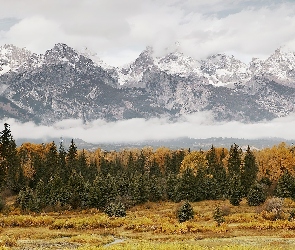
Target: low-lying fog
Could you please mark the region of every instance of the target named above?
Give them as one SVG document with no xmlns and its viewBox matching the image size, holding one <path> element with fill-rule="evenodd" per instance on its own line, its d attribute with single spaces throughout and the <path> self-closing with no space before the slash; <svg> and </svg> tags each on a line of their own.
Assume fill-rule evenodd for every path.
<svg viewBox="0 0 295 250">
<path fill-rule="evenodd" d="M 79 138 L 87 142 L 96 144 L 100 143 L 137 142 L 148 140 L 158 140 L 175 139 L 183 137 L 199 138 L 224 137 L 228 137 L 250 139 L 254 139 L 274 137 L 285 139 L 295 139 L 295 113 L 285 117 L 277 118 L 271 121 L 266 121 L 254 123 L 244 123 L 235 121 L 227 122 L 218 122 L 214 121 L 210 112 L 200 112 L 195 114 L 185 115 L 173 122 L 169 121 L 168 118 L 153 118 L 148 120 L 139 118 L 112 122 L 107 122 L 103 120 L 96 120 L 85 124 L 80 120 L 70 119 L 66 119 L 49 126 L 41 125 L 37 125 L 32 122 L 22 123 L 12 119 L 1 120 L 3 125 L 5 121 L 10 124 L 12 133 L 14 139 L 34 139 L 57 138 L 61 137 L 70 138 Z"/>
</svg>

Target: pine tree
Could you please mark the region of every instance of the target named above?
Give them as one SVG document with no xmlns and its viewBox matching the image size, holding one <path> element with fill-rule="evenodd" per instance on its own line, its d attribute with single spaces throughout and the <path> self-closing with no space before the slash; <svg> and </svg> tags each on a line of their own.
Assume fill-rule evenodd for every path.
<svg viewBox="0 0 295 250">
<path fill-rule="evenodd" d="M 241 161 L 242 151 L 237 144 L 235 144 L 231 146 L 229 153 L 228 166 L 228 170 L 229 178 L 236 176 L 240 178 L 241 176 L 241 165 L 242 159 Z"/>
<path fill-rule="evenodd" d="M 77 152 L 77 148 L 75 144 L 73 138 L 69 147 L 68 152 L 66 156 L 67 164 L 67 172 L 71 173 L 75 170 L 77 169 L 77 157 L 78 153 Z"/>
<path fill-rule="evenodd" d="M 83 149 L 81 153 L 79 153 L 77 160 L 77 165 L 76 170 L 77 172 L 82 174 L 84 178 L 86 176 L 87 176 L 88 169 L 88 165 L 87 160 L 84 149 Z"/>
<path fill-rule="evenodd" d="M 170 173 L 169 175 L 168 173 L 166 184 L 166 191 L 168 199 L 175 202 L 180 201 L 179 199 L 178 201 L 177 188 L 177 184 L 180 182 L 178 176 L 176 174 Z"/>
<path fill-rule="evenodd" d="M 42 171 L 42 175 L 41 177 L 44 181 L 45 183 L 49 181 L 55 174 L 59 174 L 60 172 L 59 165 L 59 161 L 58 154 L 55 142 L 54 141 L 49 145 L 49 149 L 45 156 L 45 160 Z"/>
<path fill-rule="evenodd" d="M 23 171 L 20 165 L 20 162 L 17 153 L 15 140 L 13 138 L 11 134 L 10 125 L 6 123 L 4 125 L 4 130 L 0 134 L 0 186 L 4 187 L 5 186 L 14 191 L 18 192 L 24 184 L 24 180 Z"/>
<path fill-rule="evenodd" d="M 280 177 L 277 184 L 276 190 L 275 192 L 278 197 L 287 198 L 295 198 L 295 178 L 287 171 L 285 171 Z"/>
<path fill-rule="evenodd" d="M 224 216 L 222 210 L 219 206 L 217 206 L 214 211 L 213 216 L 214 221 L 218 224 L 216 225 L 219 226 L 223 223 L 225 222 Z"/>
<path fill-rule="evenodd" d="M 74 170 L 69 178 L 68 185 L 71 189 L 71 195 L 69 201 L 71 207 L 75 209 L 80 207 L 81 208 L 87 207 L 90 203 L 89 193 L 90 191 L 90 187 L 88 182 L 84 180 L 83 176 L 75 171 Z"/>
<path fill-rule="evenodd" d="M 185 201 L 177 211 L 177 217 L 179 222 L 181 223 L 189 220 L 194 218 L 194 213 L 193 209 L 191 205 L 188 201 Z"/>
<path fill-rule="evenodd" d="M 244 193 L 245 197 L 247 195 L 250 188 L 255 182 L 257 177 L 258 169 L 258 168 L 255 157 L 249 146 L 248 146 L 245 157 L 244 158 L 244 164 L 242 164 L 241 175 L 241 184 L 243 188 Z"/>
<path fill-rule="evenodd" d="M 223 165 L 221 160 L 219 160 L 217 155 L 216 150 L 213 145 L 212 145 L 211 149 L 207 152 L 206 157 L 208 164 L 208 177 L 212 177 L 207 180 L 212 184 L 210 189 L 214 189 L 215 197 L 216 198 L 220 198 L 224 195 L 226 187 L 226 181 L 227 183 L 226 176 L 226 171 Z"/>
<path fill-rule="evenodd" d="M 199 191 L 197 188 L 197 181 L 196 176 L 194 176 L 193 170 L 189 168 L 188 168 L 186 169 L 185 169 L 180 178 L 180 180 L 178 184 L 177 183 L 175 191 L 176 193 L 176 197 L 175 197 L 177 201 L 185 200 L 192 201 L 201 200 L 199 199 L 200 195 Z"/>
<path fill-rule="evenodd" d="M 60 175 L 61 177 L 64 181 L 68 178 L 70 174 L 67 170 L 66 161 L 66 156 L 67 154 L 64 147 L 62 142 L 60 142 L 58 154 L 58 162 L 60 171 Z"/>
<path fill-rule="evenodd" d="M 239 147 L 239 146 L 235 144 L 231 146 L 229 154 L 228 163 L 228 175 L 229 195 L 229 199 L 231 204 L 237 206 L 239 205 L 241 200 L 242 200 L 243 192 L 241 182 L 241 159 L 242 151 Z"/>
<path fill-rule="evenodd" d="M 235 175 L 230 179 L 230 184 L 229 199 L 230 203 L 235 206 L 239 206 L 240 202 L 241 202 L 243 194 L 242 193 L 242 189 L 241 182 L 239 176 Z"/>
<path fill-rule="evenodd" d="M 263 185 L 256 183 L 257 184 L 253 184 L 250 188 L 247 197 L 247 201 L 248 205 L 253 206 L 258 206 L 265 202 L 266 198 L 266 192 L 264 187 L 263 186 Z"/>
</svg>

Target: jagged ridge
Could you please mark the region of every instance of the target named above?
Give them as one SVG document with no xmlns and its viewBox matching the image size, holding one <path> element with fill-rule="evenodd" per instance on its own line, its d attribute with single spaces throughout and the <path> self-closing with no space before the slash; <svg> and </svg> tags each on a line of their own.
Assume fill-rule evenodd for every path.
<svg viewBox="0 0 295 250">
<path fill-rule="evenodd" d="M 46 124 L 68 118 L 78 118 L 87 121 L 97 119 L 117 120 L 142 117 L 146 118 L 164 116 L 176 117 L 185 114 L 208 110 L 212 111 L 215 118 L 219 120 L 230 120 L 257 121 L 286 115 L 294 111 L 294 78 L 295 58 L 294 53 L 278 50 L 266 60 L 253 59 L 248 66 L 232 56 L 221 54 L 210 56 L 205 60 L 197 61 L 178 52 L 170 53 L 160 58 L 153 56 L 152 48 L 148 48 L 140 54 L 136 60 L 125 67 L 119 68 L 114 68 L 107 66 L 88 51 L 78 52 L 64 44 L 57 44 L 43 55 L 38 55 L 11 45 L 0 46 L 0 80 L 2 103 L 5 99 L 19 109 L 14 112 L 14 117 L 19 116 L 19 120 L 36 120 Z M 5 116 L 9 116 L 5 109 L 5 105 L 2 105 Z"/>
</svg>

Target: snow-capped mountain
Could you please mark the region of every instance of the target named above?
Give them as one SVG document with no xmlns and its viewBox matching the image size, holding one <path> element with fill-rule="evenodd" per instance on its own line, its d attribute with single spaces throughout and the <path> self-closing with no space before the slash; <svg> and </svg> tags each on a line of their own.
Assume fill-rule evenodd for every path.
<svg viewBox="0 0 295 250">
<path fill-rule="evenodd" d="M 43 55 L 37 55 L 25 49 L 21 49 L 11 45 L 0 46 L 0 116 L 5 117 L 13 117 L 25 121 L 32 120 L 46 124 L 68 118 L 80 118 L 86 122 L 95 119 L 119 120 L 140 117 L 146 118 L 163 116 L 176 117 L 185 114 L 208 110 L 212 111 L 214 117 L 218 120 L 260 121 L 286 115 L 294 111 L 295 83 L 295 55 L 291 52 L 283 52 L 280 48 L 266 60 L 254 59 L 248 65 L 240 61 L 233 56 L 222 54 L 213 55 L 205 59 L 198 61 L 177 51 L 158 58 L 154 56 L 153 49 L 149 47 L 141 53 L 135 61 L 122 68 L 116 68 L 106 65 L 97 56 L 86 49 L 80 52 L 64 44 L 57 44 Z"/>
</svg>

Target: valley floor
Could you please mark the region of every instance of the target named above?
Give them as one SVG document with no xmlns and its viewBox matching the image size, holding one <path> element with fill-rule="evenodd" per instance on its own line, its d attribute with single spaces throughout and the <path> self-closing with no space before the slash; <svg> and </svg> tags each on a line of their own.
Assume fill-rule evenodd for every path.
<svg viewBox="0 0 295 250">
<path fill-rule="evenodd" d="M 77 211 L 50 212 L 37 214 L 21 214 L 19 210 L 13 209 L 9 212 L 0 215 L 0 249 L 78 249 L 82 250 L 109 249 L 217 249 L 294 249 L 295 241 L 295 221 L 288 219 L 289 212 L 295 208 L 295 202 L 285 198 L 283 211 L 280 219 L 272 220 L 271 214 L 266 213 L 263 206 L 257 207 L 249 207 L 244 200 L 240 206 L 234 207 L 227 201 L 207 201 L 192 203 L 195 214 L 194 219 L 183 223 L 178 222 L 175 213 L 179 204 L 170 202 L 153 203 L 149 202 L 132 208 L 127 212 L 127 216 L 122 218 L 111 218 L 96 209 Z M 214 210 L 218 205 L 225 213 L 225 222 L 218 226 L 213 217 Z"/>
</svg>

